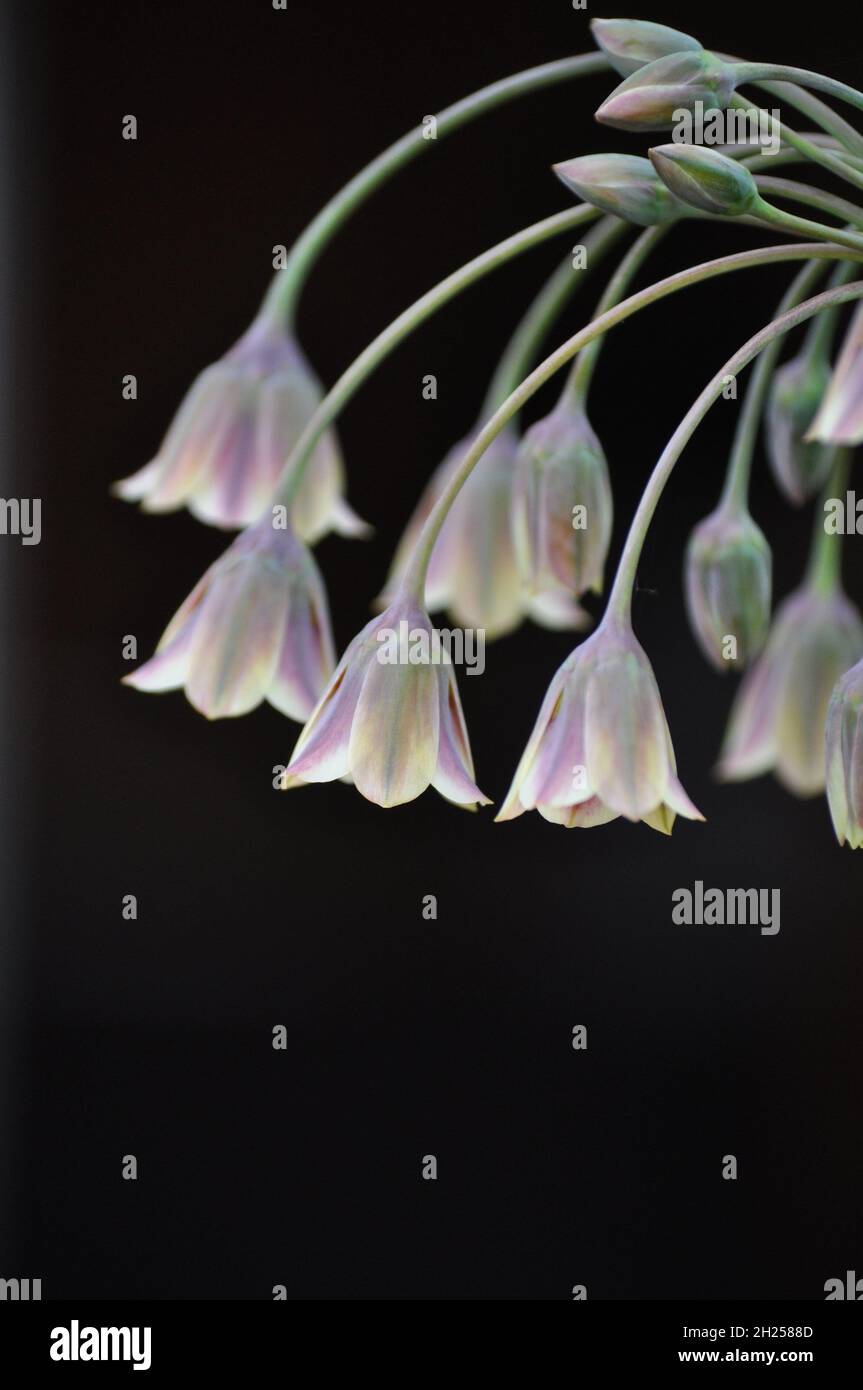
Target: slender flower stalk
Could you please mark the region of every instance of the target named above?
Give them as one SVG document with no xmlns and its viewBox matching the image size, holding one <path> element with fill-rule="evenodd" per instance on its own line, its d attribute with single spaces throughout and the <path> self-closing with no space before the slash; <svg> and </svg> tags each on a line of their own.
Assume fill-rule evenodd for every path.
<svg viewBox="0 0 863 1390">
<path fill-rule="evenodd" d="M 436 141 L 458 130 L 479 116 L 495 110 L 512 100 L 544 90 L 574 78 L 586 77 L 608 70 L 608 60 L 602 53 L 588 53 L 554 61 L 521 71 L 478 90 L 443 110 L 435 116 L 435 139 L 430 141 L 426 124 L 414 127 L 364 167 L 320 210 L 292 247 L 283 270 L 276 273 L 263 304 L 275 310 L 287 327 L 294 321 L 298 301 L 312 268 L 328 244 L 360 206 L 397 172 L 421 154 L 434 148 Z"/>
<path fill-rule="evenodd" d="M 592 340 L 640 310 L 676 291 L 733 271 L 787 261 L 816 259 L 861 261 L 863 255 L 837 246 L 805 243 L 788 246 L 760 248 L 706 262 L 661 280 L 628 298 L 595 319 L 562 345 L 533 371 L 484 426 L 425 523 L 405 578 L 405 583 L 421 596 L 432 550 L 449 509 L 475 466 L 493 440 L 540 387 Z"/>
</svg>

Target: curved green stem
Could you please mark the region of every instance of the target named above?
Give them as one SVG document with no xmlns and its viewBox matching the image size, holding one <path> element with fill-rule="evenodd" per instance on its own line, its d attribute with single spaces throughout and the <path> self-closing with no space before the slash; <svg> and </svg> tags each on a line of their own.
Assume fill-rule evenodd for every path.
<svg viewBox="0 0 863 1390">
<path fill-rule="evenodd" d="M 761 353 L 750 375 L 733 442 L 720 502 L 721 507 L 736 510 L 746 510 L 748 503 L 749 483 L 753 456 L 764 404 L 771 377 L 782 345 L 782 339 L 777 339 Z M 780 302 L 775 317 L 779 317 L 800 303 L 811 293 L 824 269 L 824 262 L 810 262 L 799 271 Z M 815 322 L 819 322 L 826 316 L 822 315 Z"/>
<path fill-rule="evenodd" d="M 285 464 L 273 498 L 274 505 L 281 504 L 289 508 L 294 500 L 315 447 L 324 431 L 363 382 L 397 345 L 440 307 L 483 276 L 528 249 L 560 233 L 596 219 L 600 213 L 592 205 L 583 204 L 545 219 L 519 232 L 473 259 L 435 286 L 388 325 L 360 354 L 340 377 L 311 417 Z"/>
<path fill-rule="evenodd" d="M 656 226 L 645 229 L 622 259 L 606 287 L 597 307 L 595 317 L 601 316 L 624 298 L 636 274 L 668 230 L 667 226 Z M 604 337 L 596 337 L 577 357 L 563 391 L 570 394 L 582 407 L 586 407 L 588 392 L 604 341 Z"/>
<path fill-rule="evenodd" d="M 850 202 L 810 185 L 802 184 L 794 180 L 775 178 L 759 174 L 755 179 L 760 192 L 799 203 L 827 214 L 835 216 L 857 228 L 863 228 L 863 209 Z"/>
<path fill-rule="evenodd" d="M 863 249 L 863 235 L 840 228 L 833 228 L 786 212 L 759 198 L 752 209 L 753 214 L 769 225 L 795 235 L 811 236 L 855 249 Z"/>
<path fill-rule="evenodd" d="M 778 64 L 744 62 L 735 64 L 739 82 L 761 82 L 768 80 L 792 83 L 798 87 L 813 89 L 842 100 L 859 111 L 863 111 L 863 93 L 847 84 L 814 71 Z"/>
<path fill-rule="evenodd" d="M 775 131 L 780 140 L 791 146 L 808 159 L 830 170 L 846 181 L 859 188 L 863 188 L 863 174 L 851 163 L 832 151 L 800 135 L 763 108 L 756 108 L 760 117 L 763 113 L 769 121 L 771 131 Z M 731 104 L 735 109 L 752 110 L 751 104 L 737 93 L 732 99 Z"/>
<path fill-rule="evenodd" d="M 430 139 L 424 125 L 409 131 L 356 174 L 318 213 L 301 234 L 289 253 L 285 267 L 276 273 L 262 305 L 261 313 L 277 317 L 287 328 L 292 325 L 298 301 L 310 270 L 331 239 L 357 208 L 396 172 L 421 153 L 434 147 L 435 139 Z M 610 64 L 604 54 L 597 52 L 562 59 L 531 68 L 495 82 L 473 93 L 441 111 L 436 117 L 436 138 L 444 137 L 480 115 L 493 110 L 514 98 L 550 87 L 566 80 L 607 70 Z"/>
<path fill-rule="evenodd" d="M 802 88 L 786 82 L 759 82 L 755 84 L 770 95 L 791 105 L 836 139 L 844 148 L 853 154 L 863 155 L 863 136 L 852 126 L 828 106 Z"/>
<path fill-rule="evenodd" d="M 807 568 L 806 581 L 815 591 L 823 595 L 829 595 L 835 592 L 839 586 L 841 570 L 842 535 L 828 533 L 825 526 L 824 504 L 830 498 L 844 494 L 847 483 L 851 452 L 843 446 L 833 446 L 834 459 L 831 473 L 815 511 L 813 534 Z"/>
<path fill-rule="evenodd" d="M 500 432 L 544 383 L 594 339 L 645 307 L 685 287 L 703 282 L 737 269 L 752 268 L 789 261 L 817 259 L 862 261 L 863 253 L 819 243 L 800 243 L 786 246 L 759 248 L 703 263 L 672 275 L 638 292 L 590 322 L 542 362 L 503 403 L 479 433 L 427 519 L 405 573 L 403 587 L 421 599 L 432 549 L 450 508 L 482 455 Z"/>
<path fill-rule="evenodd" d="M 665 486 L 678 459 L 700 423 L 722 393 L 727 377 L 739 373 L 760 352 L 774 340 L 821 311 L 863 297 L 863 280 L 850 285 L 832 289 L 802 303 L 769 324 L 748 340 L 719 370 L 704 389 L 681 421 L 655 466 L 639 502 L 621 555 L 603 623 L 629 625 L 631 620 L 631 602 L 638 564 L 648 529 Z"/>
<path fill-rule="evenodd" d="M 629 228 L 629 224 L 616 217 L 608 216 L 590 229 L 584 239 L 585 267 L 583 271 L 575 270 L 570 255 L 554 273 L 529 308 L 516 329 L 497 366 L 482 409 L 482 415 L 491 414 L 512 391 L 529 371 L 538 347 L 570 296 L 581 283 L 584 275 L 595 269 L 607 253 Z"/>
</svg>

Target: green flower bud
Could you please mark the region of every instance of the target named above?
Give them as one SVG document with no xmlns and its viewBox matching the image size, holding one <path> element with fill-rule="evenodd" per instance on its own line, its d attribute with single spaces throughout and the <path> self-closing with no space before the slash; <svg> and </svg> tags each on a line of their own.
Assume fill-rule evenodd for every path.
<svg viewBox="0 0 863 1390">
<path fill-rule="evenodd" d="M 830 447 L 816 441 L 807 441 L 805 437 L 830 381 L 830 366 L 823 356 L 803 352 L 783 365 L 773 376 L 766 413 L 766 442 L 769 462 L 779 488 L 792 503 L 799 506 L 820 490 L 830 469 L 832 454 Z"/>
<path fill-rule="evenodd" d="M 703 49 L 698 40 L 683 32 L 665 25 L 647 21 L 633 20 L 597 19 L 592 21 L 590 27 L 596 43 L 604 52 L 617 72 L 625 78 L 641 67 L 662 57 L 686 51 L 698 52 Z"/>
<path fill-rule="evenodd" d="M 686 210 L 678 204 L 646 158 L 612 153 L 590 155 L 555 164 L 553 170 L 565 185 L 581 199 L 599 208 L 604 212 L 619 216 L 632 223 L 644 227 L 669 223 Z"/>
<path fill-rule="evenodd" d="M 722 506 L 697 525 L 688 542 L 685 567 L 685 588 L 687 608 L 693 632 L 705 656 L 718 670 L 743 669 L 764 646 L 770 621 L 772 580 L 772 556 L 766 537 L 747 512 Z"/>
<path fill-rule="evenodd" d="M 648 151 L 654 169 L 670 191 L 684 203 L 701 211 L 715 215 L 740 216 L 750 211 L 759 199 L 758 190 L 751 172 L 737 161 L 712 149 L 690 144 L 666 144 Z"/>
<path fill-rule="evenodd" d="M 726 109 L 731 102 L 737 83 L 737 74 L 734 66 L 704 51 L 677 53 L 658 59 L 636 70 L 617 87 L 596 112 L 596 118 L 602 123 L 630 131 L 649 131 L 670 128 L 680 110 L 693 111 L 698 101 L 707 109 Z"/>
</svg>

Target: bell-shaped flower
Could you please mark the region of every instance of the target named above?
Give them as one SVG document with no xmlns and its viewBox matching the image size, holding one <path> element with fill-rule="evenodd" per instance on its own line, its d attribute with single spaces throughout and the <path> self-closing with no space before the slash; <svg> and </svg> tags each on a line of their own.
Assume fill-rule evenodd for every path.
<svg viewBox="0 0 863 1390">
<path fill-rule="evenodd" d="M 596 118 L 604 124 L 630 131 L 654 131 L 671 127 L 681 110 L 693 111 L 699 102 L 707 109 L 726 109 L 732 101 L 738 79 L 734 66 L 705 51 L 695 50 L 667 55 L 638 68 L 617 87 L 596 112 Z"/>
<path fill-rule="evenodd" d="M 266 515 L 252 527 L 241 533 L 204 575 L 169 624 L 152 659 L 125 678 L 125 682 L 142 691 L 157 692 L 183 688 L 191 704 L 210 719 L 246 714 L 265 700 L 292 719 L 302 722 L 311 712 L 333 668 L 334 657 L 325 587 L 310 551 L 291 530 L 274 527 L 271 515 Z"/>
<path fill-rule="evenodd" d="M 582 156 L 553 165 L 553 171 L 569 190 L 579 198 L 606 213 L 618 216 L 633 224 L 644 227 L 665 225 L 688 213 L 688 209 L 679 202 L 656 172 L 648 159 L 628 154 L 611 153 Z"/>
<path fill-rule="evenodd" d="M 828 443 L 855 445 L 863 442 L 863 302 L 857 308 L 849 326 L 832 376 L 807 438 Z"/>
<path fill-rule="evenodd" d="M 831 468 L 833 453 L 830 447 L 807 435 L 830 378 L 830 369 L 825 357 L 803 351 L 776 370 L 771 382 L 766 413 L 766 447 L 771 470 L 782 493 L 795 505 L 800 505 L 816 493 L 824 484 Z"/>
<path fill-rule="evenodd" d="M 618 73 L 624 78 L 646 64 L 665 56 L 686 51 L 699 52 L 703 46 L 697 40 L 688 34 L 665 25 L 649 21 L 635 20 L 593 19 L 590 26 L 593 37 Z"/>
<path fill-rule="evenodd" d="M 401 591 L 383 613 L 373 619 L 351 642 L 300 735 L 284 777 L 285 788 L 349 777 L 367 799 L 385 808 L 412 801 L 431 785 L 454 804 L 470 809 L 489 802 L 475 784 L 473 765 L 453 668 L 424 608 Z"/>
<path fill-rule="evenodd" d="M 458 625 L 484 630 L 488 638 L 501 636 L 515 628 L 525 615 L 521 582 L 516 562 L 510 515 L 510 502 L 518 441 L 514 429 L 504 428 L 487 449 L 456 498 L 443 525 L 431 556 L 426 587 L 426 602 L 430 613 L 446 608 Z M 430 481 L 400 541 L 380 603 L 387 602 L 397 590 L 427 516 L 463 460 L 480 427 L 451 450 Z"/>
<path fill-rule="evenodd" d="M 856 608 L 842 592 L 821 592 L 807 581 L 778 607 L 765 650 L 744 678 L 734 703 L 717 771 L 724 780 L 744 780 L 772 770 L 783 785 L 798 796 L 816 795 L 823 789 L 825 778 L 824 753 L 825 724 L 829 700 L 837 679 L 863 655 L 863 622 Z"/>
<path fill-rule="evenodd" d="M 764 646 L 770 621 L 772 582 L 772 556 L 766 537 L 746 510 L 725 502 L 695 527 L 688 543 L 685 566 L 685 592 L 690 624 L 704 654 L 717 670 L 744 669 Z"/>
<path fill-rule="evenodd" d="M 677 779 L 674 754 L 659 691 L 650 662 L 629 627 L 605 622 L 568 657 L 553 678 L 505 802 L 496 820 L 510 820 L 535 807 L 545 819 L 570 827 L 591 827 L 622 816 L 634 822 L 641 820 L 662 833 L 670 833 L 677 813 L 689 819 L 703 819 Z"/>
<path fill-rule="evenodd" d="M 581 405 L 566 391 L 553 411 L 530 427 L 519 446 L 513 480 L 512 519 L 516 557 L 527 601 L 536 613 L 568 613 L 567 627 L 585 626 L 585 615 L 573 600 L 589 590 L 601 592 L 613 517 L 612 495 L 605 455 Z M 559 625 L 546 618 L 546 625 Z"/>
<path fill-rule="evenodd" d="M 840 678 L 833 691 L 828 708 L 826 727 L 826 786 L 829 808 L 835 831 L 840 844 L 848 843 L 851 848 L 863 848 L 863 660 Z"/>
<path fill-rule="evenodd" d="M 185 506 L 202 522 L 227 529 L 241 528 L 257 520 L 268 508 L 286 460 L 322 398 L 322 389 L 295 339 L 268 315 L 260 315 L 234 347 L 195 380 L 173 421 L 154 460 L 137 473 L 115 485 L 114 492 L 128 501 L 140 501 L 145 512 L 165 512 Z M 330 429 L 321 439 L 308 466 L 293 511 L 293 524 L 299 535 L 311 544 L 332 529 L 344 535 L 360 535 L 369 530 L 344 500 L 344 469 L 335 432 Z"/>
</svg>

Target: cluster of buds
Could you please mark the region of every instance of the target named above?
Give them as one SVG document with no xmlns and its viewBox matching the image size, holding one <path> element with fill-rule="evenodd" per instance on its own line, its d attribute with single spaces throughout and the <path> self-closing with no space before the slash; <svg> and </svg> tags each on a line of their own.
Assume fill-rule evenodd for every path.
<svg viewBox="0 0 863 1390">
<path fill-rule="evenodd" d="M 489 802 L 479 789 L 452 663 L 422 657 L 383 661 L 383 640 L 405 629 L 419 653 L 435 647 L 431 614 L 445 608 L 460 625 L 502 638 L 528 617 L 547 628 L 581 630 L 591 621 L 580 600 L 601 593 L 612 534 L 613 504 L 608 463 L 587 415 L 585 387 L 572 375 L 553 410 L 518 436 L 515 404 L 482 452 L 473 434 L 453 448 L 430 480 L 400 541 L 375 615 L 335 663 L 325 586 L 309 547 L 330 531 L 356 537 L 369 531 L 346 502 L 344 466 L 320 386 L 273 294 L 239 342 L 195 381 L 152 463 L 115 486 L 118 494 L 155 513 L 186 506 L 200 521 L 224 529 L 245 528 L 199 582 L 168 626 L 153 658 L 126 679 L 140 691 L 184 689 L 192 705 L 209 718 L 239 716 L 265 701 L 303 726 L 284 776 L 285 788 L 341 779 L 382 808 L 406 803 L 432 787 L 453 804 L 472 810 Z M 714 669 L 744 671 L 721 753 L 719 775 L 731 781 L 771 771 L 796 795 L 825 791 L 839 842 L 863 846 L 863 620 L 839 587 L 837 563 L 811 564 L 805 582 L 772 613 L 771 548 L 736 478 L 715 510 L 695 528 L 686 549 L 685 598 L 696 642 Z M 621 817 L 669 834 L 676 818 L 703 819 L 678 780 L 672 743 L 653 669 L 630 626 L 623 559 L 605 616 L 556 671 L 497 820 L 511 820 L 532 809 L 556 824 L 587 829 Z M 618 228 L 665 229 L 685 219 L 736 219 L 831 237 L 830 229 L 783 214 L 764 199 L 743 146 L 717 149 L 675 140 L 636 154 L 581 155 L 553 166 L 566 188 Z M 833 369 L 823 330 L 774 373 L 762 401 L 768 459 L 782 494 L 798 506 L 824 486 L 840 447 L 863 442 L 863 305 L 859 306 Z M 715 55 L 682 31 L 642 21 L 598 20 L 591 25 L 598 45 L 622 80 L 595 112 L 599 123 L 629 132 L 668 131 L 683 111 L 733 109 L 741 83 L 773 70 Z M 644 231 L 630 254 L 637 269 L 640 251 L 660 232 Z M 863 247 L 859 232 L 833 231 L 844 246 Z M 299 452 L 297 483 L 283 492 L 291 458 Z M 844 166 L 832 148 L 823 159 Z"/>
</svg>

